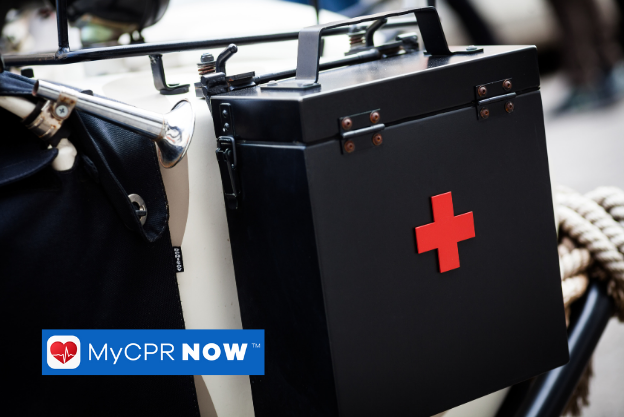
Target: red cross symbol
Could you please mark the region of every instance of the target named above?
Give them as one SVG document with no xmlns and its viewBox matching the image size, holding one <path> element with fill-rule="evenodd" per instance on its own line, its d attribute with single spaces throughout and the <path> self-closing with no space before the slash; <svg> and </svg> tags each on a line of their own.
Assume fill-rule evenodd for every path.
<svg viewBox="0 0 624 417">
<path fill-rule="evenodd" d="M 418 254 L 437 249 L 438 251 L 439 267 L 441 273 L 460 267 L 458 247 L 457 242 L 476 237 L 475 236 L 473 213 L 470 212 L 456 216 L 454 214 L 451 191 L 443 194 L 431 197 L 432 203 L 434 222 L 426 225 L 415 227 L 418 250 Z"/>
</svg>

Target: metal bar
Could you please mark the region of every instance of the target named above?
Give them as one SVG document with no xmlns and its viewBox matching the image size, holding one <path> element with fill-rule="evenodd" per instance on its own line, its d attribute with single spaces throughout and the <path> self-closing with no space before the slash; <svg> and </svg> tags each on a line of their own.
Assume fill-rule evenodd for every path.
<svg viewBox="0 0 624 417">
<path fill-rule="evenodd" d="M 595 282 L 591 283 L 581 307 L 580 313 L 569 333 L 568 340 L 570 355 L 569 363 L 553 370 L 537 378 L 520 409 L 514 417 L 548 417 L 561 415 L 592 355 L 614 311 L 614 303 L 607 293 L 604 283 Z"/>
<path fill-rule="evenodd" d="M 4 55 L 5 67 L 15 67 L 39 65 L 56 65 L 121 58 L 195 50 L 200 50 L 225 47 L 232 43 L 238 46 L 294 40 L 298 39 L 299 31 L 274 34 L 207 40 L 124 45 L 108 47 L 84 49 L 76 51 L 69 51 L 60 57 L 53 53 L 22 55 Z M 417 22 L 411 21 L 386 24 L 381 30 L 417 26 Z M 330 36 L 343 35 L 348 32 L 348 28 L 339 28 L 325 31 L 322 36 Z"/>
<path fill-rule="evenodd" d="M 67 10 L 67 0 L 56 0 L 57 31 L 58 33 L 58 44 L 59 48 L 56 54 L 59 56 L 62 56 L 69 51 L 68 27 Z"/>
</svg>

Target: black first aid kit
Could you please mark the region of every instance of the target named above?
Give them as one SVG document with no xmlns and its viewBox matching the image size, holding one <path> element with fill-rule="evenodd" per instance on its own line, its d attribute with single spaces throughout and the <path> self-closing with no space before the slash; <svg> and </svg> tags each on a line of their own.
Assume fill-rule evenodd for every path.
<svg viewBox="0 0 624 417">
<path fill-rule="evenodd" d="M 430 8 L 387 13 L 303 29 L 300 33 L 296 77 L 259 85 L 251 84 L 209 97 L 215 129 L 243 327 L 266 330 L 266 375 L 250 377 L 256 416 L 367 416 L 406 415 L 427 417 L 566 364 L 569 358 L 559 271 L 556 235 L 535 46 L 486 46 L 449 50 L 436 10 Z M 320 39 L 325 30 L 410 13 L 416 14 L 425 49 L 362 46 L 362 50 L 377 52 L 380 59 L 319 72 Z"/>
</svg>

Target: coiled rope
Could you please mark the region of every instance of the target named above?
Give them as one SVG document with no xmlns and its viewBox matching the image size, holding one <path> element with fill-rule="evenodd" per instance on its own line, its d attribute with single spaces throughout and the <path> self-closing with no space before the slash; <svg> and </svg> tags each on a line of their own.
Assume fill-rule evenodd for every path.
<svg viewBox="0 0 624 417">
<path fill-rule="evenodd" d="M 618 308 L 617 313 L 620 321 L 624 321 L 624 191 L 616 187 L 600 187 L 586 195 L 582 195 L 568 188 L 560 187 L 557 190 L 557 213 L 561 238 L 559 249 L 562 286 L 566 308 L 584 293 L 589 278 L 608 280 L 609 295 L 614 298 Z"/>
<path fill-rule="evenodd" d="M 585 293 L 590 279 L 607 280 L 609 294 L 616 302 L 618 319 L 624 323 L 624 191 L 616 187 L 600 187 L 589 193 L 582 195 L 568 188 L 558 186 L 556 196 L 557 205 L 556 212 L 558 220 L 560 242 L 558 248 L 566 319 L 569 319 L 570 305 Z M 593 376 L 592 361 L 590 361 L 565 409 L 564 414 L 580 415 L 581 408 L 589 404 L 589 380 Z"/>
</svg>

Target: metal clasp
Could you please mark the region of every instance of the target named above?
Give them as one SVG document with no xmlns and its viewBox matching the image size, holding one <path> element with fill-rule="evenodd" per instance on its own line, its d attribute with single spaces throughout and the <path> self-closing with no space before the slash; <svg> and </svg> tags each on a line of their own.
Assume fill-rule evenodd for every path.
<svg viewBox="0 0 624 417">
<path fill-rule="evenodd" d="M 237 172 L 237 166 L 236 143 L 234 137 L 229 137 L 226 136 L 217 138 L 217 145 L 216 154 L 219 165 L 221 176 L 224 195 L 227 208 L 235 210 L 238 208 L 238 198 L 241 192 Z"/>
</svg>

